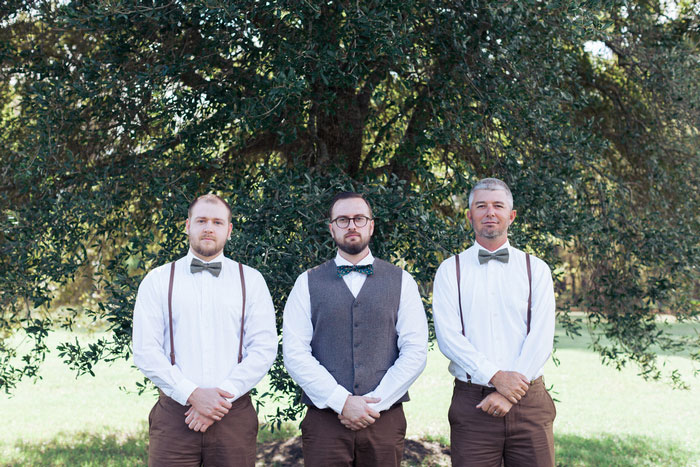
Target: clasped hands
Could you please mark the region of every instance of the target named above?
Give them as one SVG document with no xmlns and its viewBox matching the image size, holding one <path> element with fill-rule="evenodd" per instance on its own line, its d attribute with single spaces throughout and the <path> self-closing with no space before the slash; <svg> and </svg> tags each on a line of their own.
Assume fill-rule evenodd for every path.
<svg viewBox="0 0 700 467">
<path fill-rule="evenodd" d="M 510 410 L 526 393 L 529 388 L 529 382 L 527 378 L 519 372 L 511 371 L 500 371 L 499 369 L 489 382 L 493 384 L 497 391 L 491 393 L 482 400 L 476 407 L 489 414 L 496 417 L 504 417 Z"/>
<path fill-rule="evenodd" d="M 380 402 L 381 398 L 362 396 L 358 396 L 348 395 L 342 411 L 338 416 L 342 425 L 351 430 L 356 431 L 366 428 L 375 422 L 380 416 L 379 412 L 371 408 L 368 404 Z"/>
<path fill-rule="evenodd" d="M 187 402 L 191 404 L 190 408 L 185 412 L 185 422 L 191 430 L 204 432 L 214 423 L 221 420 L 228 412 L 232 405 L 227 399 L 235 396 L 219 388 L 201 388 L 197 387 L 191 394 Z"/>
</svg>

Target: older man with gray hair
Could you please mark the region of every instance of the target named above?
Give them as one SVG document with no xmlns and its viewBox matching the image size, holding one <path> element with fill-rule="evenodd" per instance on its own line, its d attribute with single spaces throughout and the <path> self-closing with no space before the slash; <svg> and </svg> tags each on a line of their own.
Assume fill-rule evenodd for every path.
<svg viewBox="0 0 700 467">
<path fill-rule="evenodd" d="M 550 268 L 543 261 L 511 246 L 508 241 L 508 229 L 516 217 L 511 191 L 505 183 L 495 178 L 487 178 L 478 182 L 470 192 L 467 216 L 474 231 L 475 243 L 470 248 L 444 261 L 436 273 L 433 295 L 433 309 L 437 339 L 440 349 L 450 360 L 449 371 L 455 378 L 454 392 L 449 412 L 452 462 L 454 466 L 524 466 L 554 466 L 553 423 L 556 412 L 552 399 L 546 390 L 542 376 L 544 364 L 551 354 L 554 334 L 555 302 Z"/>
</svg>

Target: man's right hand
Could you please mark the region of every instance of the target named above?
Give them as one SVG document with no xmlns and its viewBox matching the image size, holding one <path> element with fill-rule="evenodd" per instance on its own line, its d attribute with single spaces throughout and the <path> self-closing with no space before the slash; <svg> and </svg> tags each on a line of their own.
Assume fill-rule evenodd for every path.
<svg viewBox="0 0 700 467">
<path fill-rule="evenodd" d="M 191 430 L 205 432 L 211 425 L 215 423 L 214 419 L 206 417 L 201 414 L 191 405 L 185 414 L 185 422 Z"/>
<path fill-rule="evenodd" d="M 355 431 L 365 428 L 374 423 L 376 419 L 380 417 L 380 413 L 368 406 L 369 403 L 377 403 L 382 399 L 373 397 L 361 396 L 357 396 L 349 395 L 346 400 L 342 412 L 338 417 L 345 427 Z"/>
<path fill-rule="evenodd" d="M 491 379 L 489 383 L 493 384 L 497 391 L 501 394 L 513 404 L 517 403 L 526 393 L 529 388 L 529 382 L 527 378 L 519 372 L 511 371 L 504 371 L 498 370 Z"/>
<path fill-rule="evenodd" d="M 218 421 L 227 414 L 232 405 L 226 398 L 232 398 L 235 396 L 219 388 L 198 388 L 192 392 L 187 401 L 202 416 Z"/>
</svg>

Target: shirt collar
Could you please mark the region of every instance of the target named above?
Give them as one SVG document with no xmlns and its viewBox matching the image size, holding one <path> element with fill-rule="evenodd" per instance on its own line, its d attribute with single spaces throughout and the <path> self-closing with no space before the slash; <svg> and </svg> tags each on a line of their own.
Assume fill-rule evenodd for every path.
<svg viewBox="0 0 700 467">
<path fill-rule="evenodd" d="M 478 249 L 483 249 L 491 253 L 505 248 L 509 248 L 510 246 L 508 239 L 502 246 L 501 246 L 495 250 L 492 251 L 478 243 L 475 239 L 474 244 L 477 248 L 477 252 L 478 254 Z"/>
<path fill-rule="evenodd" d="M 352 266 L 351 262 L 341 256 L 338 251 L 335 258 L 335 262 L 336 266 L 341 266 L 345 265 Z M 373 264 L 374 258 L 370 250 L 367 256 L 357 263 L 357 265 L 364 265 Z"/>
<path fill-rule="evenodd" d="M 191 264 L 193 258 L 197 258 L 198 260 L 203 261 L 202 260 L 198 258 L 194 254 L 191 248 L 190 248 L 187 255 L 186 254 L 186 259 L 187 265 Z M 224 257 L 223 250 L 218 256 L 210 261 L 204 262 L 206 264 L 214 262 L 222 262 L 222 266 L 224 261 L 223 262 Z"/>
</svg>

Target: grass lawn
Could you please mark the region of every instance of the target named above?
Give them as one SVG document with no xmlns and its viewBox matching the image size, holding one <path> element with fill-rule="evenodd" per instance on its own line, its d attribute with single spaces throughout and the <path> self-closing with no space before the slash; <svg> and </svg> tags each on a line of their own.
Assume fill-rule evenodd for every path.
<svg viewBox="0 0 700 467">
<path fill-rule="evenodd" d="M 693 367 L 686 357 L 669 357 L 668 364 L 681 369 L 692 389 L 686 391 L 675 390 L 661 383 L 644 382 L 631 367 L 620 372 L 601 365 L 599 357 L 588 350 L 586 338 L 571 339 L 561 336 L 556 354 L 561 363 L 558 367 L 549 361 L 545 374 L 547 386 L 552 386 L 558 413 L 555 425 L 557 464 L 564 466 L 700 466 L 700 380 L 692 377 Z M 97 377 L 85 376 L 75 379 L 54 353 L 48 356 L 37 383 L 26 381 L 20 384 L 12 397 L 0 396 L 0 410 L 5 420 L 0 431 L 0 465 L 144 465 L 146 457 L 146 419 L 156 397 L 151 394 L 139 396 L 120 390 L 119 386 L 133 387 L 141 375 L 125 361 L 111 365 L 103 364 L 95 369 Z M 436 348 L 430 352 L 427 369 L 410 390 L 412 401 L 406 405 L 409 438 L 449 444 L 447 414 L 452 388 L 452 379 L 447 371 L 447 361 Z M 291 424 L 280 434 L 260 433 L 263 440 L 295 435 L 297 424 Z M 55 333 L 52 339 L 53 344 L 72 338 L 67 333 Z M 426 461 L 426 465 L 438 465 L 444 458 Z M 265 407 L 260 416 L 273 412 L 273 407 Z"/>
</svg>

